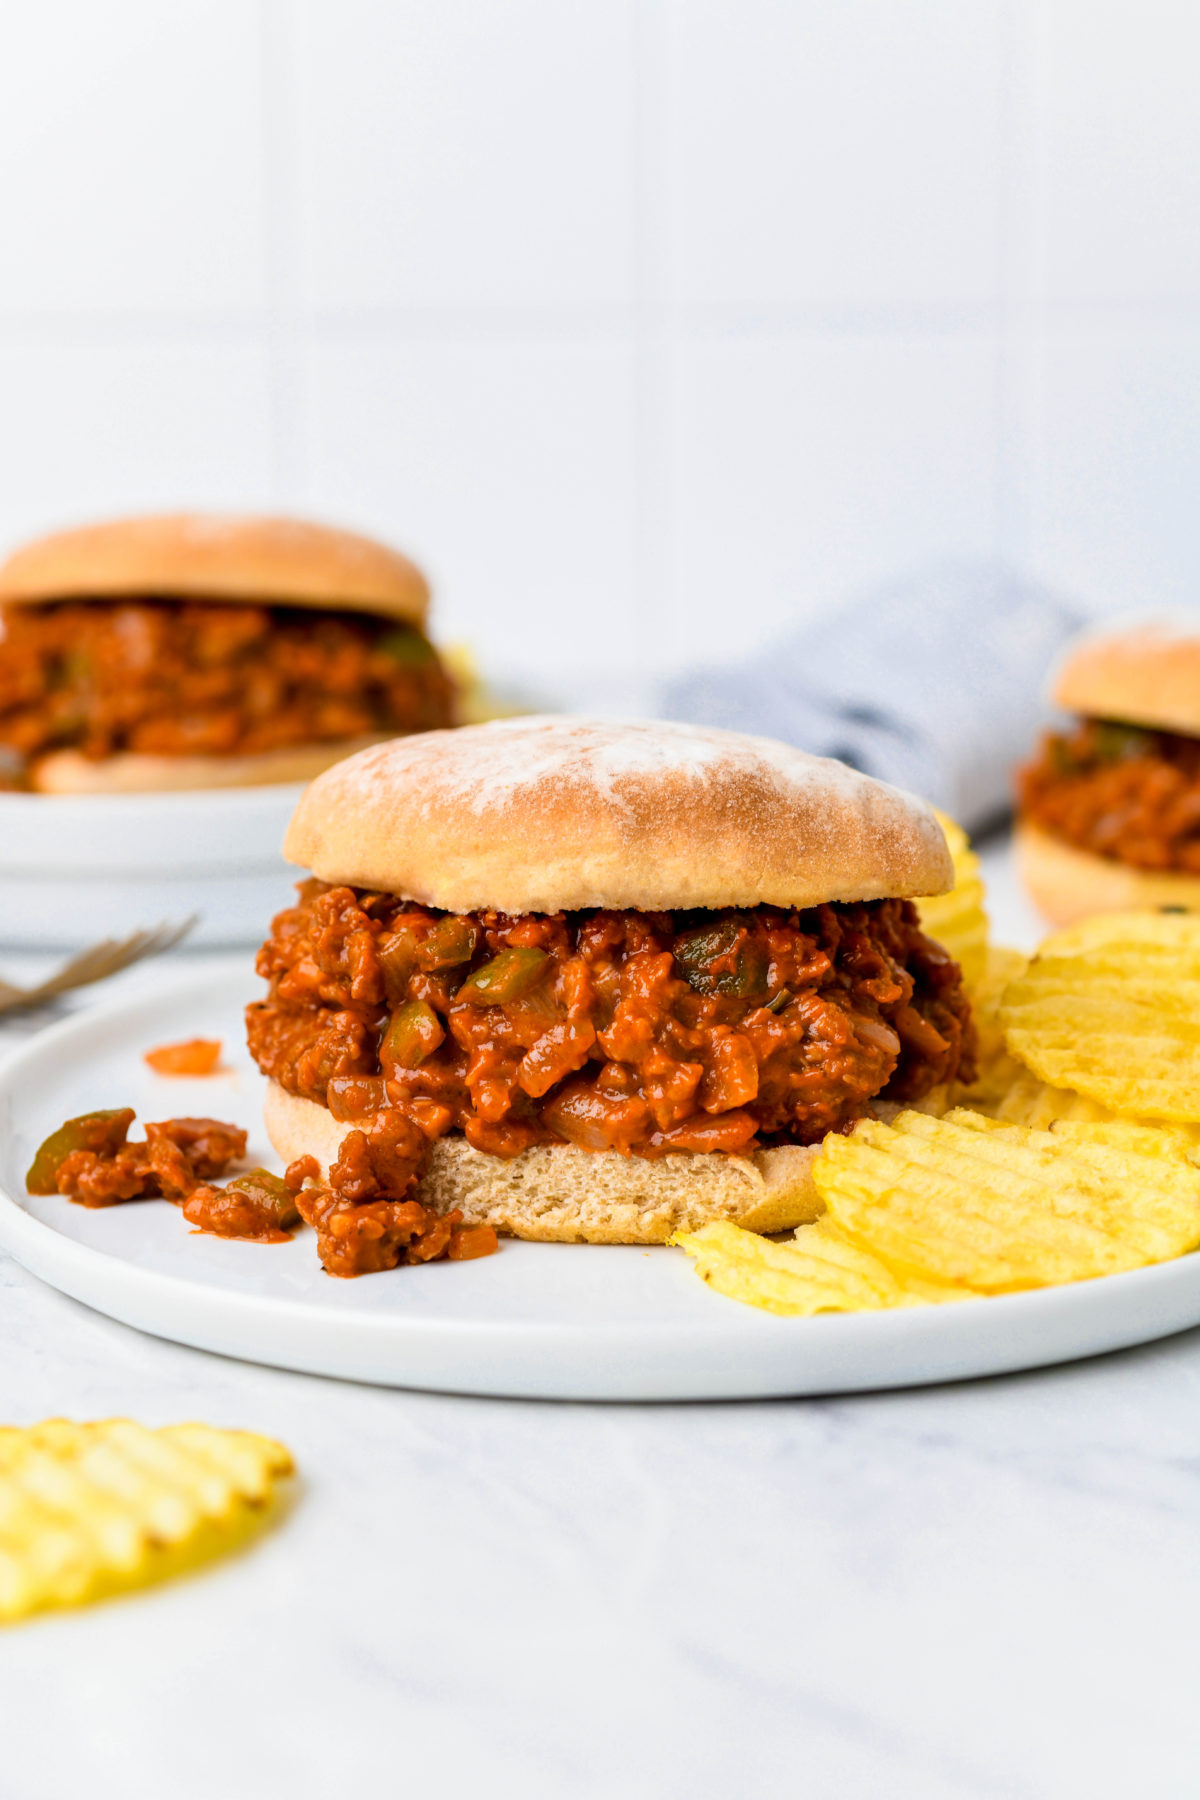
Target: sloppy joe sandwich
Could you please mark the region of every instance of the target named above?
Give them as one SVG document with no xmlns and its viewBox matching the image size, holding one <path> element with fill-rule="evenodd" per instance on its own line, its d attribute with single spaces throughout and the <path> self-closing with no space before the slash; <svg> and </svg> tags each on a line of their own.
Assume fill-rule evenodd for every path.
<svg viewBox="0 0 1200 1800">
<path fill-rule="evenodd" d="M 216 787 L 307 779 L 355 749 L 385 737 L 453 724 L 454 686 L 425 632 L 429 593 L 423 574 L 400 553 L 364 537 L 297 520 L 188 514 L 128 519 L 62 532 L 23 546 L 0 565 L 0 784 L 56 793 L 123 792 Z"/>
<path fill-rule="evenodd" d="M 1052 698 L 1061 709 L 1079 716 L 1070 727 L 1046 733 L 1035 758 L 1019 774 L 1018 852 L 1024 879 L 1037 906 L 1052 921 L 1065 925 L 1093 913 L 1151 907 L 1200 909 L 1200 617 L 1188 623 L 1145 622 L 1083 637 L 1067 654 L 1056 676 Z"/>
<path fill-rule="evenodd" d="M 298 1194 L 326 1266 L 340 1275 L 388 1265 L 386 1203 L 410 1201 L 527 1239 L 651 1244 L 718 1218 L 769 1231 L 795 1226 L 821 1210 L 809 1172 L 818 1143 L 886 1102 L 915 1102 L 940 1084 L 973 1074 L 973 1029 L 957 963 L 922 932 L 911 897 L 948 890 L 954 875 L 942 830 L 925 804 L 836 763 L 764 739 L 679 725 L 530 717 L 423 735 L 369 748 L 323 773 L 304 793 L 285 839 L 285 856 L 312 873 L 258 955 L 269 996 L 248 1008 L 249 1048 L 269 1080 L 266 1127 Z"/>
</svg>

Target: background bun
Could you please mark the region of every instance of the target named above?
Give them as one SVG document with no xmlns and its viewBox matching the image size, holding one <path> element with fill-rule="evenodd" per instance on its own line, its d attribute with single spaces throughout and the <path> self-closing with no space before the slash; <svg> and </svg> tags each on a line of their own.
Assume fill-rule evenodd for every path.
<svg viewBox="0 0 1200 1800">
<path fill-rule="evenodd" d="M 1148 620 L 1122 629 L 1085 635 L 1066 654 L 1053 687 L 1053 700 L 1066 711 L 1096 718 L 1119 721 L 1200 736 L 1200 617 L 1198 613 L 1192 623 Z"/>
<path fill-rule="evenodd" d="M 527 717 L 397 739 L 360 753 L 318 777 L 302 797 L 285 838 L 284 855 L 327 881 L 383 890 L 449 911 L 555 912 L 596 906 L 647 910 L 768 904 L 803 907 L 827 901 L 935 894 L 952 886 L 953 870 L 941 827 L 924 803 L 830 760 L 811 756 L 772 740 L 679 724 Z"/>
<path fill-rule="evenodd" d="M 1146 871 L 1082 850 L 1025 822 L 1017 828 L 1016 845 L 1020 873 L 1037 908 L 1052 922 L 1062 926 L 1101 912 L 1176 907 L 1200 911 L 1200 876 L 1172 871 Z"/>
<path fill-rule="evenodd" d="M 653 1161 L 561 1145 L 537 1145 L 509 1160 L 481 1153 L 456 1134 L 433 1143 L 428 1171 L 417 1188 L 417 1198 L 441 1214 L 459 1207 L 467 1224 L 488 1223 L 504 1234 L 539 1241 L 652 1244 L 665 1243 L 675 1230 L 693 1230 L 715 1219 L 728 1220 L 760 1233 L 785 1230 L 815 1218 L 823 1209 L 810 1172 L 820 1147 L 787 1146 L 746 1157 L 672 1154 Z M 338 1122 L 322 1105 L 289 1094 L 272 1081 L 265 1097 L 264 1117 L 269 1140 L 285 1163 L 311 1153 L 325 1172 L 352 1124 Z"/>
<path fill-rule="evenodd" d="M 74 750 L 53 751 L 37 759 L 30 770 L 33 791 L 52 794 L 117 794 L 194 790 L 306 782 L 332 764 L 381 739 L 380 734 L 351 739 L 286 746 L 274 750 L 250 754 L 175 756 L 120 752 L 96 760 Z"/>
<path fill-rule="evenodd" d="M 0 604 L 130 596 L 188 597 L 284 604 L 377 613 L 423 626 L 428 611 L 429 591 L 424 575 L 403 555 L 369 538 L 312 523 L 282 518 L 179 514 L 117 520 L 55 533 L 18 548 L 0 567 Z"/>
</svg>

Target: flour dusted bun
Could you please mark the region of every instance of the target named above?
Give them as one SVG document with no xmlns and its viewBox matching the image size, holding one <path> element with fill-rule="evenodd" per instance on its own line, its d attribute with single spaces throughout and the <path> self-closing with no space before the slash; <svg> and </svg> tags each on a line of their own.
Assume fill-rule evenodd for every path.
<svg viewBox="0 0 1200 1800">
<path fill-rule="evenodd" d="M 946 892 L 954 872 L 941 828 L 925 803 L 841 765 L 767 739 L 673 723 L 612 721 L 555 716 L 519 718 L 394 740 L 359 753 L 320 775 L 301 798 L 285 839 L 284 855 L 326 881 L 382 890 L 441 909 L 546 912 L 594 907 L 668 910 L 773 904 L 786 907 Z"/>
<path fill-rule="evenodd" d="M 137 596 L 256 602 L 375 613 L 423 626 L 428 611 L 429 591 L 424 575 L 405 556 L 367 537 L 305 521 L 270 517 L 175 514 L 110 521 L 51 534 L 17 549 L 0 567 L 0 605 Z"/>
<path fill-rule="evenodd" d="M 1066 925 L 1094 914 L 1113 911 L 1171 908 L 1200 911 L 1200 876 L 1174 871 L 1148 871 L 1090 853 L 1025 822 L 1018 826 L 1016 843 L 1019 867 L 1028 892 L 1041 913 L 1056 925 Z"/>
<path fill-rule="evenodd" d="M 1053 699 L 1064 710 L 1081 715 L 1200 736 L 1200 615 L 1197 611 L 1190 619 L 1146 620 L 1115 629 L 1088 633 L 1068 650 L 1053 685 Z"/>
<path fill-rule="evenodd" d="M 459 1136 L 436 1140 L 416 1198 L 440 1214 L 458 1208 L 467 1224 L 489 1224 L 502 1234 L 538 1241 L 651 1244 L 665 1243 L 675 1231 L 696 1229 L 712 1220 L 727 1220 L 758 1232 L 784 1231 L 816 1218 L 823 1208 L 810 1172 L 820 1146 L 772 1148 L 747 1157 L 706 1154 L 672 1154 L 654 1161 L 562 1145 L 537 1145 L 508 1160 L 476 1151 Z M 324 1175 L 353 1124 L 338 1122 L 323 1105 L 291 1095 L 272 1081 L 264 1103 L 267 1136 L 285 1164 L 305 1155 L 315 1156 Z"/>
<path fill-rule="evenodd" d="M 94 760 L 73 749 L 51 752 L 35 761 L 30 772 L 33 791 L 50 794 L 120 794 L 208 789 L 306 782 L 334 763 L 370 745 L 383 741 L 383 733 L 355 738 L 290 746 L 253 754 L 170 756 L 123 752 Z"/>
</svg>

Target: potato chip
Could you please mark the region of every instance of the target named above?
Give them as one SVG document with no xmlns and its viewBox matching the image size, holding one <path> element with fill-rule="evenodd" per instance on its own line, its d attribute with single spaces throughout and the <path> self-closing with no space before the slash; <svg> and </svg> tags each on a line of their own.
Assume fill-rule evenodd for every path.
<svg viewBox="0 0 1200 1800">
<path fill-rule="evenodd" d="M 994 1120 L 961 1108 L 939 1120 L 911 1111 L 900 1114 L 892 1126 L 865 1119 L 848 1136 L 828 1135 L 812 1172 L 831 1221 L 852 1241 L 883 1260 L 901 1276 L 965 1285 L 983 1293 L 998 1293 L 1107 1275 L 1175 1257 L 1200 1245 L 1200 1173 L 1171 1134 L 1129 1123 L 1057 1122 L 1046 1132 Z"/>
<path fill-rule="evenodd" d="M 1134 1147 L 1147 1157 L 1173 1161 L 1182 1157 L 1196 1166 L 1200 1163 L 1200 1136 L 1196 1127 L 1188 1125 L 1165 1125 L 1157 1121 L 1138 1121 L 1110 1116 L 1106 1119 L 1089 1120 L 1082 1117 L 1066 1117 L 1053 1122 L 1050 1129 L 1063 1140 L 1089 1146 L 1109 1143 L 1121 1148 Z M 1093 1104 L 1083 1100 L 1084 1107 Z"/>
<path fill-rule="evenodd" d="M 998 1015 L 1000 1002 L 1007 986 L 1027 967 L 1028 959 L 1023 953 L 1006 947 L 989 946 L 984 976 L 970 996 L 977 1035 L 978 1077 L 970 1086 L 957 1088 L 957 1100 L 987 1111 L 991 1103 L 1001 1098 L 1024 1071 L 1022 1066 L 1008 1053 Z"/>
<path fill-rule="evenodd" d="M 29 1427 L 0 1427 L 0 1622 L 9 1622 L 47 1608 L 79 1605 L 173 1575 L 235 1549 L 257 1534 L 276 1513 L 281 1480 L 293 1472 L 292 1457 L 282 1445 L 253 1433 L 186 1424 L 152 1430 L 122 1418 L 86 1423 L 55 1419 Z"/>
<path fill-rule="evenodd" d="M 1116 1114 L 1098 1102 L 1070 1090 L 1055 1088 L 1041 1081 L 1028 1070 L 1016 1065 L 1018 1073 L 1006 1091 L 990 1105 L 978 1105 L 977 1109 L 1003 1123 L 1026 1125 L 1046 1130 L 1056 1122 L 1102 1124 L 1117 1121 L 1133 1125 L 1144 1125 L 1158 1137 L 1164 1137 L 1178 1146 L 1194 1160 L 1200 1155 L 1200 1124 L 1174 1124 Z"/>
<path fill-rule="evenodd" d="M 1183 1123 L 1200 1122 L 1200 916 L 1146 912 L 1099 915 L 1047 938 L 1028 968 L 1005 988 L 999 1015 L 1009 1052 L 1047 1083 L 1081 1094 L 1116 1112 Z"/>
<path fill-rule="evenodd" d="M 1024 952 L 1005 946 L 989 945 L 984 974 L 972 993 L 971 1004 L 982 1046 L 998 1052 L 1004 1049 L 1003 1035 L 999 1021 L 999 1010 L 1006 988 L 1026 970 L 1030 959 Z"/>
<path fill-rule="evenodd" d="M 783 1316 L 809 1316 L 820 1312 L 880 1309 L 970 1297 L 961 1289 L 914 1279 L 905 1281 L 868 1250 L 851 1243 L 828 1219 L 822 1219 L 798 1228 L 793 1239 L 778 1243 L 728 1222 L 715 1222 L 672 1239 L 694 1259 L 696 1271 L 705 1282 L 729 1297 Z"/>
<path fill-rule="evenodd" d="M 989 1103 L 974 1102 L 978 1110 L 1003 1123 L 1024 1125 L 1045 1131 L 1057 1120 L 1097 1123 L 1112 1121 L 1117 1115 L 1097 1102 L 1070 1090 L 1057 1088 L 1041 1081 L 1029 1070 L 1014 1062 L 1012 1079 L 1004 1090 Z"/>
<path fill-rule="evenodd" d="M 937 816 L 945 834 L 955 870 L 955 886 L 948 894 L 920 899 L 917 904 L 923 930 L 941 944 L 960 964 L 966 986 L 971 989 L 984 977 L 987 962 L 988 930 L 984 886 L 979 873 L 979 861 L 962 829 L 949 817 L 939 811 Z"/>
</svg>

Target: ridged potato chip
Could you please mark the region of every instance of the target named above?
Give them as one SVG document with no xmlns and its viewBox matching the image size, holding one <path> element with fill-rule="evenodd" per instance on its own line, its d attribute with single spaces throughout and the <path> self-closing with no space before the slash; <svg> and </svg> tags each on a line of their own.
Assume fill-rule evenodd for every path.
<svg viewBox="0 0 1200 1800">
<path fill-rule="evenodd" d="M 1200 1174 L 1174 1134 L 1121 1121 L 1099 1124 L 1059 1120 L 1047 1132 L 993 1120 L 962 1108 L 939 1120 L 912 1111 L 900 1114 L 892 1126 L 864 1119 L 849 1136 L 829 1135 L 812 1172 L 830 1219 L 849 1239 L 879 1257 L 901 1276 L 965 1285 L 981 1293 L 999 1293 L 1098 1277 L 1175 1257 L 1200 1245 Z"/>
<path fill-rule="evenodd" d="M 793 1239 L 777 1243 L 729 1222 L 715 1222 L 672 1239 L 694 1259 L 696 1271 L 705 1282 L 729 1297 L 784 1316 L 806 1316 L 829 1311 L 874 1310 L 970 1297 L 961 1289 L 915 1279 L 904 1280 L 868 1250 L 849 1242 L 829 1220 L 822 1219 L 798 1228 Z"/>
<path fill-rule="evenodd" d="M 938 811 L 937 816 L 945 834 L 955 870 L 955 886 L 948 894 L 920 899 L 917 904 L 923 931 L 941 943 L 960 965 L 966 987 L 973 988 L 984 976 L 987 962 L 988 932 L 984 885 L 979 873 L 979 861 L 962 829 L 948 816 Z"/>
<path fill-rule="evenodd" d="M 1048 1084 L 1077 1092 L 1118 1113 L 1185 1123 L 1200 1122 L 1200 916 L 1144 912 L 1100 915 L 1048 937 L 1026 970 L 1007 986 L 1000 1005 L 1000 1020 L 1009 1052 Z"/>
<path fill-rule="evenodd" d="M 1118 1114 L 1089 1098 L 1069 1090 L 1056 1088 L 1042 1082 L 1028 1070 L 1021 1069 L 1009 1089 L 993 1104 L 977 1108 L 1002 1123 L 1025 1125 L 1045 1130 L 1059 1122 L 1098 1125 L 1116 1122 L 1144 1127 L 1173 1144 L 1192 1160 L 1200 1162 L 1200 1124 L 1175 1124 Z"/>
<path fill-rule="evenodd" d="M 1080 1094 L 1044 1083 L 1028 1069 L 1013 1063 L 1013 1076 L 1007 1087 L 990 1104 L 976 1103 L 978 1110 L 1003 1123 L 1023 1125 L 1044 1130 L 1058 1120 L 1094 1123 L 1109 1122 L 1118 1116 L 1110 1109 Z"/>
<path fill-rule="evenodd" d="M 1025 970 L 1029 959 L 1021 952 L 1006 947 L 989 946 L 984 976 L 970 995 L 973 1016 L 976 1025 L 978 1074 L 976 1081 L 966 1088 L 958 1087 L 958 1100 L 986 1111 L 991 1103 L 1001 1098 L 1025 1070 L 1008 1052 L 999 1020 L 999 1006 L 1007 986 Z"/>
<path fill-rule="evenodd" d="M 292 1458 L 283 1445 L 252 1433 L 185 1423 L 153 1430 L 125 1419 L 84 1423 L 54 1419 L 29 1427 L 0 1427 L 0 1622 L 10 1622 L 45 1609 L 80 1605 L 117 1592 L 144 1586 L 236 1549 L 262 1529 L 275 1513 L 283 1479 L 293 1472 Z"/>
</svg>

